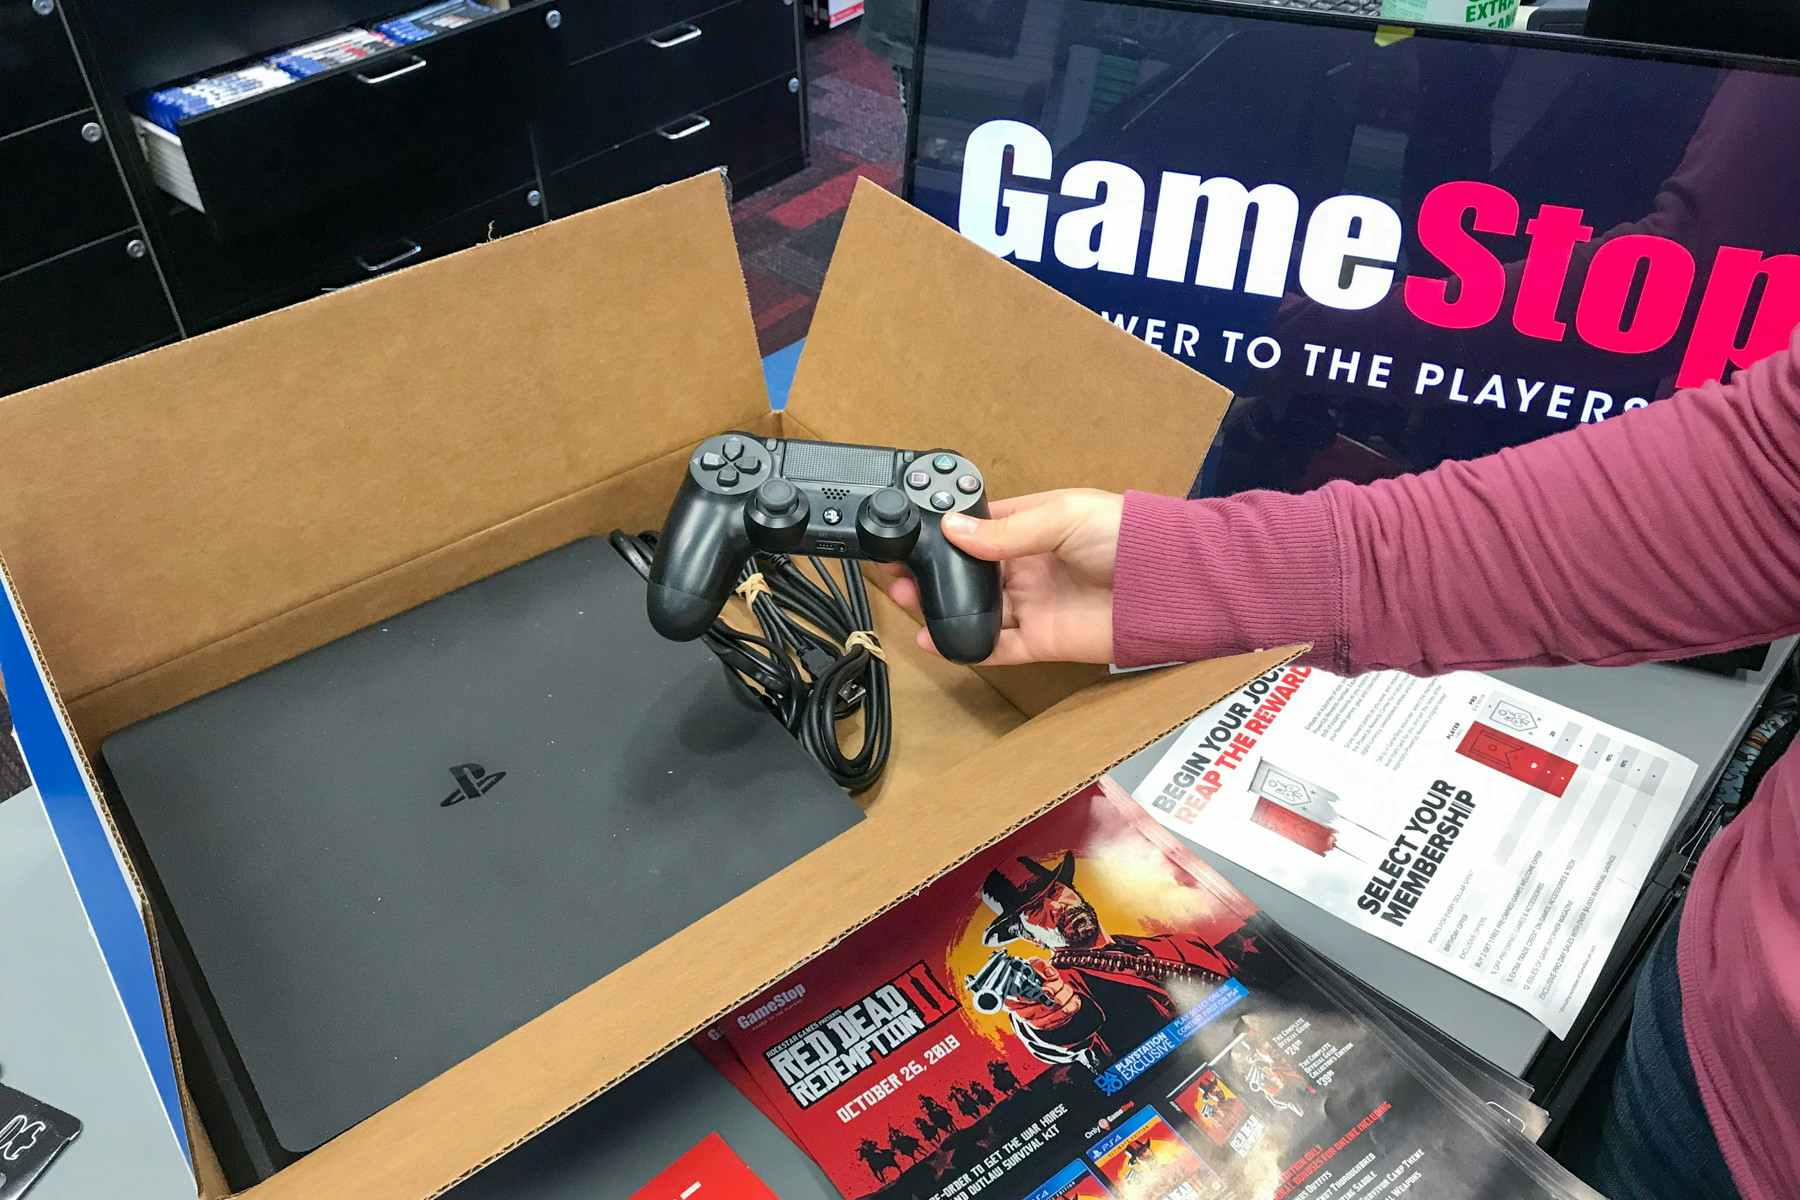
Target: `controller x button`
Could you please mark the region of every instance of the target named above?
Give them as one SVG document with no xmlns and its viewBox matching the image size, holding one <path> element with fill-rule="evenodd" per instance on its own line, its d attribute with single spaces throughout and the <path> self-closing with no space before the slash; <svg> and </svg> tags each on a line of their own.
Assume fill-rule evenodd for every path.
<svg viewBox="0 0 1800 1200">
<path fill-rule="evenodd" d="M 939 511 L 947 511 L 954 507 L 955 501 L 951 494 L 946 491 L 939 491 L 931 494 L 930 501 L 933 508 Z"/>
</svg>

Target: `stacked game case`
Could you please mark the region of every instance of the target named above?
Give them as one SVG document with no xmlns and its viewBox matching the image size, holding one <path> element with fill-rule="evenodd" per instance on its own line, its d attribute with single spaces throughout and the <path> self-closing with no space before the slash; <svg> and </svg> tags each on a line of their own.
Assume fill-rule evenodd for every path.
<svg viewBox="0 0 1800 1200">
<path fill-rule="evenodd" d="M 282 88 L 338 67 L 354 64 L 399 47 L 419 43 L 493 15 L 504 5 L 489 5 L 470 0 L 446 0 L 376 23 L 375 28 L 351 28 L 271 54 L 264 59 L 146 93 L 136 102 L 133 121 L 154 182 L 166 192 L 202 213 L 206 209 L 182 144 L 180 127 L 185 121 Z"/>
<path fill-rule="evenodd" d="M 1518 1083 L 1414 1020 L 1353 987 L 1337 970 L 1286 934 L 1105 779 L 978 856 L 739 1008 L 695 1041 L 711 1063 L 818 1164 L 846 1200 L 1394 1200 L 1409 1193 L 1441 1200 L 1584 1200 L 1595 1195 L 1533 1144 L 1543 1122 Z"/>
</svg>

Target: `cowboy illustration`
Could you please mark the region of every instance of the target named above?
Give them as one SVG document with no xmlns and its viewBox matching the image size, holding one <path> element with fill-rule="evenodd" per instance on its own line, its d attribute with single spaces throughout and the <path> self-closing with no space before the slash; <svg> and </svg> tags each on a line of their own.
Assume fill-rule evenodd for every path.
<svg viewBox="0 0 1800 1200">
<path fill-rule="evenodd" d="M 1042 985 L 1003 999 L 1016 1034 L 1035 1057 L 1050 1064 L 1080 1063 L 1095 1072 L 1140 1045 L 1237 969 L 1217 946 L 1192 935 L 1173 934 L 1138 936 L 1107 933 L 1091 903 L 1076 889 L 1074 853 L 1065 853 L 1053 867 L 1021 855 L 1016 871 L 1008 865 L 991 870 L 981 890 L 982 900 L 995 914 L 982 939 L 992 948 L 1024 940 L 1050 952 L 1050 957 L 1026 960 Z M 1180 988 L 1185 1004 L 1171 996 L 1171 987 Z"/>
</svg>

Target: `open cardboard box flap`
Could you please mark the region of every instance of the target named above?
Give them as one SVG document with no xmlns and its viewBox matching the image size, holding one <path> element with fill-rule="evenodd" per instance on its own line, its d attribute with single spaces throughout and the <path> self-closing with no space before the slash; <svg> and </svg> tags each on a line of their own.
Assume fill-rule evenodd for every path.
<svg viewBox="0 0 1800 1200">
<path fill-rule="evenodd" d="M 769 414 L 721 177 L 709 174 L 0 402 L 0 550 L 77 738 L 89 753 L 112 731 L 580 536 L 659 524 L 693 443 L 725 428 L 962 451 L 982 464 L 996 496 L 1077 484 L 1184 492 L 1227 402 L 1225 392 L 868 184 L 855 195 L 786 415 Z M 917 651 L 912 618 L 876 596 L 877 622 L 895 669 L 895 760 L 861 825 L 251 1190 L 258 1200 L 344 1195 L 422 1200 L 506 1151 L 1184 719 L 1292 655 L 1285 649 L 1096 682 L 1088 671 L 969 671 Z"/>
</svg>

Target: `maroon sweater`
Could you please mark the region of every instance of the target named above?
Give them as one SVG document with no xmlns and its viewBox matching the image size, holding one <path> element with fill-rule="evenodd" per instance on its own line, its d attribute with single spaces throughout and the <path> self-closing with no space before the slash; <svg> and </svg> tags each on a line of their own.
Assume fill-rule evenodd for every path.
<svg viewBox="0 0 1800 1200">
<path fill-rule="evenodd" d="M 1114 659 L 1125 666 L 1193 659 L 1300 641 L 1313 642 L 1312 662 L 1343 673 L 1395 668 L 1417 673 L 1565 663 L 1620 665 L 1755 644 L 1800 631 L 1800 335 L 1788 349 L 1739 374 L 1730 385 L 1705 384 L 1638 411 L 1475 461 L 1365 486 L 1337 483 L 1300 497 L 1255 492 L 1226 500 L 1184 501 L 1130 492 L 1119 541 L 1114 617 Z M 1698 868 L 1678 934 L 1687 1041 L 1707 1111 L 1735 1180 L 1747 1200 L 1800 1196 L 1800 752 L 1775 764 L 1745 812 L 1715 839 Z"/>
</svg>

